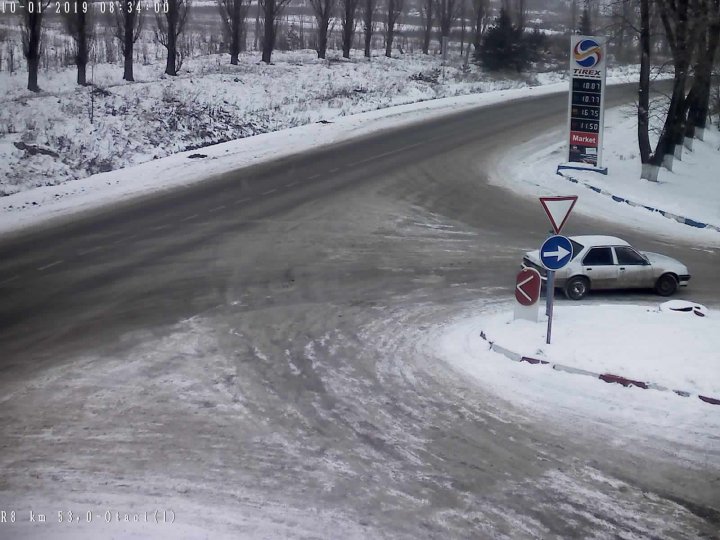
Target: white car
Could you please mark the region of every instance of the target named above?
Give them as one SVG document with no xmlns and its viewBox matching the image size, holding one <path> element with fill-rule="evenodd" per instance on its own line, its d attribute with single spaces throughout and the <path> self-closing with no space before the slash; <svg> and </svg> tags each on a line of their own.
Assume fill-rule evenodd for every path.
<svg viewBox="0 0 720 540">
<path fill-rule="evenodd" d="M 573 249 L 570 262 L 563 268 L 555 272 L 555 287 L 562 289 L 567 297 L 574 300 L 579 300 L 585 297 L 590 290 L 609 289 L 654 289 L 658 295 L 667 296 L 674 294 L 679 286 L 687 286 L 691 276 L 686 266 L 674 259 L 660 254 L 638 251 L 622 239 L 609 236 L 569 236 Z M 537 269 L 545 281 L 547 272 L 541 263 L 539 249 L 526 253 L 521 267 Z"/>
</svg>

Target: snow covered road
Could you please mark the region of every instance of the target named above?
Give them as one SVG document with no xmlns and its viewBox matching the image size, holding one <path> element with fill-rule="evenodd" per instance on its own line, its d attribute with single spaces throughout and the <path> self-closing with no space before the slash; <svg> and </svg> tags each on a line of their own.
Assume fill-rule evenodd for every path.
<svg viewBox="0 0 720 540">
<path fill-rule="evenodd" d="M 589 424 L 566 407 L 557 419 L 545 405 L 520 407 L 468 377 L 436 352 L 434 346 L 456 317 L 505 305 L 522 252 L 536 246 L 548 227 L 538 205 L 487 183 L 481 171 L 491 169 L 502 152 L 563 119 L 565 97 L 549 95 L 536 104 L 500 106 L 385 133 L 318 152 L 228 174 L 217 181 L 79 218 L 54 231 L 33 232 L 4 245 L 0 259 L 2 370 L 0 385 L 0 509 L 17 510 L 20 522 L 0 525 L 0 536 L 23 538 L 167 537 L 172 538 L 394 538 L 713 537 L 719 528 L 718 451 L 680 441 L 654 440 L 656 432 L 626 432 L 613 413 Z M 690 290 L 709 305 L 720 305 L 720 294 L 709 278 L 717 273 L 717 255 L 682 245 L 667 247 L 617 225 L 580 217 L 572 221 L 573 233 L 600 228 L 686 260 L 694 275 Z M 173 509 L 174 524 L 103 522 L 107 510 L 137 515 L 156 509 Z M 73 524 L 57 523 L 58 510 L 83 518 Z M 30 523 L 29 511 L 44 512 L 50 524 Z M 603 400 L 596 403 L 622 409 L 622 398 Z M 85 524 L 88 510 L 100 516 Z M 592 390 L 580 383 L 592 403 Z"/>
</svg>

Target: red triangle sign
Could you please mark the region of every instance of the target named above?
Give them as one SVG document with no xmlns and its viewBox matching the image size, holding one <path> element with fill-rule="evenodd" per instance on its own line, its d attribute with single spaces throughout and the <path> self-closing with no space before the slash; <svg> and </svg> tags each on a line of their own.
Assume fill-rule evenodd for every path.
<svg viewBox="0 0 720 540">
<path fill-rule="evenodd" d="M 559 196 L 555 197 L 540 197 L 540 201 L 553 227 L 555 234 L 559 234 L 566 222 L 573 208 L 577 201 L 578 196 Z"/>
</svg>

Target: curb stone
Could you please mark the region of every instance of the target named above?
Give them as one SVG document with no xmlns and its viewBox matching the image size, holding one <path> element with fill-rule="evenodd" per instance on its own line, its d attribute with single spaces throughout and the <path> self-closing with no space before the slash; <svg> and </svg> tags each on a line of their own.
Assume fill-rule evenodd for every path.
<svg viewBox="0 0 720 540">
<path fill-rule="evenodd" d="M 557 175 L 573 183 L 581 185 L 598 193 L 610 197 L 614 201 L 620 203 L 624 203 L 634 207 L 641 207 L 651 212 L 658 213 L 665 217 L 695 228 L 702 229 L 709 229 L 720 233 L 720 227 L 687 217 L 678 215 L 661 209 L 656 208 L 632 201 L 623 197 L 617 196 L 605 190 L 587 183 L 562 172 L 558 169 L 556 172 Z"/>
<path fill-rule="evenodd" d="M 588 376 L 601 380 L 607 383 L 612 383 L 619 384 L 627 388 L 632 387 L 644 389 L 651 389 L 659 391 L 672 392 L 681 397 L 696 397 L 706 403 L 713 405 L 720 405 L 720 399 L 708 396 L 697 394 L 683 390 L 671 389 L 656 383 L 634 380 L 618 375 L 607 373 L 598 373 L 574 367 L 551 363 L 550 361 L 524 356 L 514 352 L 491 341 L 483 331 L 480 331 L 480 337 L 489 344 L 489 349 L 498 353 L 513 361 L 521 363 L 525 362 L 534 365 L 548 365 L 554 370 L 574 374 Z"/>
</svg>

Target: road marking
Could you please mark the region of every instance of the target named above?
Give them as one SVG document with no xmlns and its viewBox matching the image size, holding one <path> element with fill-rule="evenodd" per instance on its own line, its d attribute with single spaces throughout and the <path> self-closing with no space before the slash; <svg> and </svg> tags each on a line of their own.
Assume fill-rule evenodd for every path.
<svg viewBox="0 0 720 540">
<path fill-rule="evenodd" d="M 334 168 L 329 171 L 330 173 L 334 173 L 340 170 L 340 168 Z"/>
<path fill-rule="evenodd" d="M 277 191 L 277 189 L 272 189 L 262 193 L 261 195 L 265 196 Z"/>
<path fill-rule="evenodd" d="M 181 222 L 183 222 L 191 220 L 196 218 L 200 216 L 197 214 L 193 214 L 195 215 L 192 215 L 182 219 Z"/>
<path fill-rule="evenodd" d="M 19 275 L 16 275 L 12 277 L 4 280 L 0 282 L 0 286 L 6 284 L 15 280 L 19 278 Z"/>
<path fill-rule="evenodd" d="M 284 185 L 286 186 L 284 187 L 291 187 L 296 185 L 299 183 L 296 181 L 294 181 Z"/>
<path fill-rule="evenodd" d="M 248 198 L 242 198 L 237 200 L 236 200 L 234 204 L 241 204 L 250 201 L 250 199 Z"/>
<path fill-rule="evenodd" d="M 152 228 L 150 229 L 154 231 L 157 230 L 161 230 L 169 228 L 171 226 L 168 224 L 164 224 L 166 225 L 160 225 Z M 125 240 L 129 239 L 130 238 L 125 238 Z"/>
<path fill-rule="evenodd" d="M 43 271 L 50 268 L 58 265 L 63 263 L 65 261 L 61 260 L 57 260 L 47 265 L 40 267 L 37 268 L 38 271 Z"/>
<path fill-rule="evenodd" d="M 315 179 L 320 178 L 321 174 L 318 174 L 311 176 L 306 179 L 311 180 Z"/>
<path fill-rule="evenodd" d="M 209 212 L 215 212 L 225 208 L 227 207 L 224 205 L 220 205 L 220 206 L 210 209 Z"/>
<path fill-rule="evenodd" d="M 98 246 L 91 248 L 87 249 L 79 250 L 76 251 L 77 255 L 82 256 L 93 252 L 98 251 L 104 248 L 104 246 L 100 245 L 102 246 Z"/>
</svg>

